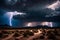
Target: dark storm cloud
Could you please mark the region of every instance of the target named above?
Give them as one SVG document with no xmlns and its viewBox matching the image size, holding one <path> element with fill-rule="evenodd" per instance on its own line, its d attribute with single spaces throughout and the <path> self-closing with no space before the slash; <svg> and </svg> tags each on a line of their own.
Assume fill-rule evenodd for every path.
<svg viewBox="0 0 60 40">
<path fill-rule="evenodd" d="M 34 12 L 34 10 L 30 11 L 28 11 L 26 15 L 29 15 L 25 17 L 21 17 L 17 15 L 12 18 L 19 20 L 32 21 L 45 21 L 43 20 L 47 21 L 59 21 L 60 12 L 58 11 L 46 8 L 42 9 L 41 9 L 38 11 L 35 10 Z M 49 19 L 50 20 L 48 20 L 48 19 Z"/>
<path fill-rule="evenodd" d="M 0 8 L 0 16 L 4 14 L 6 11 L 5 10 Z"/>
<path fill-rule="evenodd" d="M 4 9 L 4 10 L 2 10 L 0 9 L 0 15 L 5 14 L 6 11 L 4 12 L 4 10 L 7 10 L 7 13 L 8 11 L 12 11 L 13 12 L 13 11 L 20 11 L 21 12 L 21 11 L 26 13 L 26 16 L 15 15 L 15 16 L 13 16 L 13 20 L 12 23 L 13 23 L 13 26 L 20 26 L 20 23 L 22 25 L 22 21 L 46 21 L 47 20 L 47 21 L 54 21 L 55 20 L 55 21 L 60 21 L 58 20 L 59 17 L 53 17 L 53 18 L 51 18 L 52 15 L 52 12 L 54 14 L 58 13 L 57 11 L 58 11 L 58 9 L 56 9 L 56 11 L 52 10 L 51 9 L 45 8 L 46 5 L 48 4 L 51 4 L 57 0 L 27 0 L 27 1 L 19 0 L 19 1 L 17 1 L 17 3 L 13 5 L 6 5 L 4 0 L 3 0 L 2 1 L 0 0 L 0 6 L 1 8 Z M 8 24 L 8 22 L 6 21 L 5 17 L 4 18 L 0 16 L 0 19 L 2 19 L 0 20 L 0 24 L 6 24 L 7 23 Z M 45 17 L 47 14 L 49 17 L 48 17 L 47 18 Z M 27 4 L 25 5 L 25 4 Z M 56 19 L 56 18 L 58 18 Z M 51 20 L 51 19 L 53 19 Z M 20 20 L 18 21 L 18 20 Z M 23 20 L 21 21 L 21 20 Z M 60 9 L 59 9 L 60 10 Z M 50 15 L 50 16 L 49 16 Z M 55 19 L 54 18 L 55 18 Z M 49 20 L 48 20 L 49 19 Z M 21 21 L 21 22 L 20 21 Z"/>
<path fill-rule="evenodd" d="M 25 14 L 29 16 L 21 17 L 20 15 L 17 15 L 12 18 L 20 20 L 21 18 L 22 20 L 41 20 L 44 19 L 46 14 L 51 13 L 51 10 L 48 9 L 42 9 L 38 11 L 30 11 Z M 48 10 L 49 10 L 49 11 Z M 47 12 L 48 11 L 48 12 Z"/>
<path fill-rule="evenodd" d="M 57 0 L 24 0 L 26 1 L 22 0 L 17 0 L 17 1 L 14 5 L 10 6 L 12 5 L 7 5 L 5 2 L 9 0 L 0 0 L 0 6 L 10 10 L 14 10 L 21 11 L 26 11 L 28 8 L 33 7 L 34 7 L 35 4 L 37 6 L 39 3 L 39 6 L 46 4 L 50 4 L 56 1 Z M 11 0 L 11 1 L 12 1 L 13 0 Z M 14 2 L 13 1 L 13 3 L 14 3 Z M 9 4 L 9 3 L 8 2 L 8 4 Z M 25 6 L 24 7 L 24 5 L 25 5 Z"/>
<path fill-rule="evenodd" d="M 26 12 L 28 16 L 27 17 L 23 17 L 19 16 L 18 15 L 13 17 L 15 19 L 21 20 L 22 19 L 26 19 L 29 20 L 27 19 L 32 20 L 44 20 L 43 17 L 44 19 L 46 14 L 49 14 L 53 11 L 49 9 L 45 9 L 45 4 L 48 5 L 46 4 L 50 4 L 54 2 L 54 0 L 53 1 L 51 0 L 50 1 L 46 0 L 30 0 L 27 2 L 26 3 L 30 5 L 25 6 L 28 7 L 28 11 L 27 9 Z M 12 6 L 3 6 L 7 8 L 5 9 L 7 9 L 11 10 L 8 8 L 11 8 L 13 10 L 22 10 L 20 8 L 22 7 L 20 7 L 22 4 L 23 3 L 25 2 L 21 2 L 20 0 L 21 4 L 19 7 L 19 5 L 17 5 L 18 4 L 20 3 L 17 3 L 16 5 Z M 22 9 L 23 11 L 24 9 L 25 8 Z M 31 3 L 32 3 L 32 4 L 31 5 Z M 29 6 L 30 6 L 30 7 L 29 8 Z M 42 8 L 42 9 L 41 10 L 41 8 Z"/>
</svg>

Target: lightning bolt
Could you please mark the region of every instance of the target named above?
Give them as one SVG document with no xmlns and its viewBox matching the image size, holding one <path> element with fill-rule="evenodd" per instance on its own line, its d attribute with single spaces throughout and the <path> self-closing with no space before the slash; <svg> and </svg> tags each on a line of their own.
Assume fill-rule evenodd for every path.
<svg viewBox="0 0 60 40">
<path fill-rule="evenodd" d="M 12 12 L 11 15 L 9 19 L 10 21 L 9 20 L 10 26 L 12 26 L 12 22 L 13 14 Z"/>
<path fill-rule="evenodd" d="M 23 13 L 15 11 L 16 12 L 9 12 L 5 13 L 9 16 L 9 25 L 12 26 L 12 20 L 14 15 L 21 15 L 19 16 L 24 15 L 26 14 L 24 13 Z"/>
</svg>

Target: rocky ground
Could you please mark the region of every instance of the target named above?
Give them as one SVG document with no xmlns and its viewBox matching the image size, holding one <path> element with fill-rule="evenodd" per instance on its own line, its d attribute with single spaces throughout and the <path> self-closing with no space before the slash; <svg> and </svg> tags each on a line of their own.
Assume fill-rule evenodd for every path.
<svg viewBox="0 0 60 40">
<path fill-rule="evenodd" d="M 3 29 L 5 30 L 0 30 L 0 40 L 60 40 L 60 29 Z"/>
</svg>

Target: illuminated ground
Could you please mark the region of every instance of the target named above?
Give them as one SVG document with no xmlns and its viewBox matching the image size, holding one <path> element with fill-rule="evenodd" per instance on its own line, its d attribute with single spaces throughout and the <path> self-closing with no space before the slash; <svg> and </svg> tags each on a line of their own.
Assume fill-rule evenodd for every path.
<svg viewBox="0 0 60 40">
<path fill-rule="evenodd" d="M 45 29 L 39 28 L 41 29 L 8 29 L 0 30 L 0 40 L 60 40 L 60 31 L 59 33 L 60 29 Z"/>
</svg>

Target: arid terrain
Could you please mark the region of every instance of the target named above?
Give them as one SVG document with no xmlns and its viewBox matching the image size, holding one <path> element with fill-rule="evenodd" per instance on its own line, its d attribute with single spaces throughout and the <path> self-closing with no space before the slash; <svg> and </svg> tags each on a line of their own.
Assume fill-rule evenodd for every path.
<svg viewBox="0 0 60 40">
<path fill-rule="evenodd" d="M 40 28 L 42 29 L 8 29 L 0 30 L 0 40 L 60 40 L 60 29 L 44 29 Z"/>
</svg>

